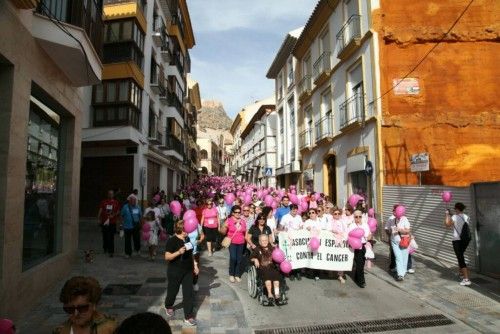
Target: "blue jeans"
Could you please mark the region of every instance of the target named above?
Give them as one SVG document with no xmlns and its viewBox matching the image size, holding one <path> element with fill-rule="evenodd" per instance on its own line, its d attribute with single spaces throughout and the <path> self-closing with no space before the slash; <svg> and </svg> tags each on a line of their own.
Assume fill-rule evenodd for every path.
<svg viewBox="0 0 500 334">
<path fill-rule="evenodd" d="M 394 242 L 396 241 L 391 240 L 391 245 L 395 256 L 397 276 L 405 277 L 408 267 L 408 250 L 407 248 L 403 248 L 403 249 L 399 247 L 399 242 Z"/>
<path fill-rule="evenodd" d="M 229 275 L 232 276 L 241 277 L 241 272 L 240 268 L 244 250 L 245 244 L 230 244 L 229 249 L 229 255 L 230 253 L 229 262 Z"/>
</svg>

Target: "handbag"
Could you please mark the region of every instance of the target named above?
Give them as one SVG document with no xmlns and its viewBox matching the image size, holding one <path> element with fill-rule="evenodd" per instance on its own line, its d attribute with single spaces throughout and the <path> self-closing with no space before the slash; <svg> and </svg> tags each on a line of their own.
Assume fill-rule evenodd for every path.
<svg viewBox="0 0 500 334">
<path fill-rule="evenodd" d="M 228 248 L 230 245 L 232 241 L 232 240 L 236 234 L 239 230 L 239 226 L 234 233 L 232 237 L 225 236 L 221 243 L 221 246 L 224 248 Z M 227 230 L 227 227 L 226 228 Z"/>
<path fill-rule="evenodd" d="M 400 248 L 405 249 L 410 245 L 411 240 L 410 235 L 400 235 L 400 239 L 399 246 Z"/>
</svg>

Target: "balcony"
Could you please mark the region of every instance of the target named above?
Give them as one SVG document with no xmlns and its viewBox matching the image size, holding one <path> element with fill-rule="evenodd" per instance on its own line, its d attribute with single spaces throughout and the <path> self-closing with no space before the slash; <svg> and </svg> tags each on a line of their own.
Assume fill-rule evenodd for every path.
<svg viewBox="0 0 500 334">
<path fill-rule="evenodd" d="M 360 15 L 352 15 L 344 25 L 337 35 L 336 37 L 337 41 L 338 49 L 337 57 L 340 59 L 345 59 L 350 55 L 360 46 L 361 42 L 361 34 L 360 19 Z"/>
<path fill-rule="evenodd" d="M 182 58 L 183 56 L 181 52 L 179 51 L 174 51 L 171 58 L 169 65 L 174 66 L 176 67 L 179 73 L 180 77 L 184 77 L 184 66 L 182 62 Z"/>
<path fill-rule="evenodd" d="M 305 75 L 299 82 L 297 86 L 298 88 L 299 100 L 303 101 L 309 97 L 310 97 L 312 90 L 311 76 L 309 75 Z"/>
<path fill-rule="evenodd" d="M 339 109 L 340 115 L 340 127 L 341 131 L 346 131 L 357 126 L 361 125 L 364 120 L 365 116 L 364 99 L 364 95 L 357 92 L 356 94 L 341 104 Z"/>
<path fill-rule="evenodd" d="M 182 142 L 177 138 L 171 135 L 167 135 L 165 139 L 165 141 L 164 145 L 160 146 L 159 148 L 164 151 L 166 155 L 171 155 L 175 157 L 180 161 L 184 161 L 184 146 Z"/>
<path fill-rule="evenodd" d="M 165 35 L 165 39 L 162 42 L 160 52 L 161 57 L 163 61 L 164 62 L 168 64 L 172 59 L 172 54 L 170 38 L 168 35 Z"/>
<path fill-rule="evenodd" d="M 151 91 L 156 94 L 160 95 L 164 95 L 166 90 L 165 87 L 165 80 L 164 75 L 162 69 L 159 65 L 155 64 L 152 64 L 151 72 L 150 85 Z"/>
<path fill-rule="evenodd" d="M 166 40 L 166 28 L 165 24 L 163 20 L 160 16 L 155 16 L 153 19 L 153 27 L 152 38 L 153 42 L 157 47 L 161 47 L 163 43 L 164 40 Z"/>
<path fill-rule="evenodd" d="M 326 139 L 330 139 L 331 140 L 334 134 L 333 129 L 333 118 L 331 114 L 330 112 L 330 114 L 323 117 L 317 122 L 315 124 L 315 129 L 316 141 L 319 142 Z"/>
<path fill-rule="evenodd" d="M 141 112 L 134 107 L 122 106 L 118 107 L 110 106 L 107 107 L 104 106 L 100 107 L 94 107 L 93 120 L 93 127 L 108 127 L 121 126 L 119 127 L 131 126 L 137 129 L 140 129 Z"/>
<path fill-rule="evenodd" d="M 69 80 L 73 86 L 80 87 L 100 83 L 102 74 L 102 61 L 101 63 L 103 36 L 102 7 L 97 1 L 74 0 L 43 0 L 39 2 L 31 24 L 31 33 L 38 43 Z M 54 20 L 59 21 L 58 25 L 54 24 Z"/>
<path fill-rule="evenodd" d="M 299 133 L 299 149 L 301 150 L 306 149 L 310 149 L 312 146 L 312 131 L 311 129 L 307 129 Z"/>
<path fill-rule="evenodd" d="M 321 55 L 314 64 L 313 67 L 314 79 L 314 83 L 318 86 L 322 84 L 328 77 L 330 75 L 331 69 L 331 51 L 327 51 L 321 54 Z"/>
<path fill-rule="evenodd" d="M 173 107 L 178 111 L 179 115 L 183 116 L 181 115 L 183 115 L 182 109 L 183 111 L 183 107 L 182 103 L 174 92 L 167 91 L 168 99 L 168 105 L 169 107 Z"/>
</svg>

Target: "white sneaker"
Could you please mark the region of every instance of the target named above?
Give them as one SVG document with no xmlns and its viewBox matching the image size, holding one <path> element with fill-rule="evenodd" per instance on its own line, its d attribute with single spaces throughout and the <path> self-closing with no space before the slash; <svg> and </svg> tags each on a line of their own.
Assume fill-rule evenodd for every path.
<svg viewBox="0 0 500 334">
<path fill-rule="evenodd" d="M 471 281 L 468 279 L 463 279 L 460 283 L 461 286 L 469 286 L 471 285 Z"/>
<path fill-rule="evenodd" d="M 193 286 L 193 290 L 196 292 L 200 291 L 199 290 L 199 285 L 198 284 L 194 284 Z"/>
<path fill-rule="evenodd" d="M 230 276 L 229 278 L 230 282 L 234 283 L 235 281 L 235 280 L 234 276 Z"/>
<path fill-rule="evenodd" d="M 345 283 L 345 279 L 341 276 L 338 276 L 338 281 L 339 279 L 340 283 L 344 284 Z"/>
<path fill-rule="evenodd" d="M 240 283 L 241 282 L 241 278 L 239 277 L 235 277 L 236 282 Z"/>
<path fill-rule="evenodd" d="M 410 274 L 414 274 L 415 272 L 416 271 L 412 268 L 411 268 L 406 271 Z"/>
</svg>

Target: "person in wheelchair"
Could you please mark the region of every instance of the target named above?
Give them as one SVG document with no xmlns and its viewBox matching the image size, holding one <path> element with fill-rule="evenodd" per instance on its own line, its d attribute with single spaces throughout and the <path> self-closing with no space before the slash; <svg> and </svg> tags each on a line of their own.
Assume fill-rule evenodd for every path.
<svg viewBox="0 0 500 334">
<path fill-rule="evenodd" d="M 280 305 L 285 302 L 280 293 L 280 285 L 281 275 L 272 259 L 273 248 L 269 241 L 269 235 L 261 234 L 259 237 L 259 244 L 252 252 L 250 260 L 257 269 L 257 276 L 265 284 L 265 291 L 263 291 L 263 298 L 262 302 L 264 305 L 273 306 L 276 302 L 276 305 Z"/>
</svg>

